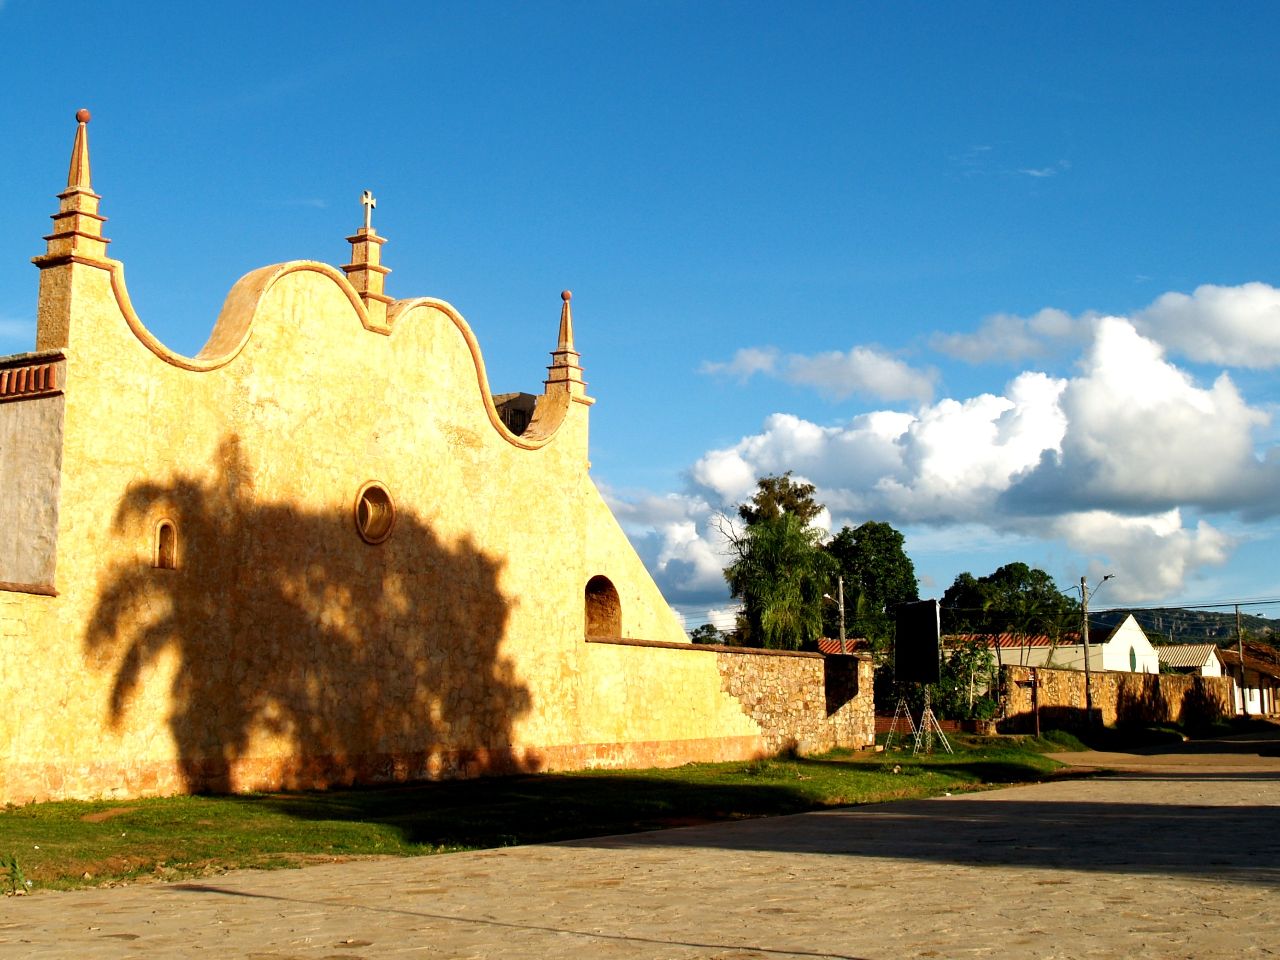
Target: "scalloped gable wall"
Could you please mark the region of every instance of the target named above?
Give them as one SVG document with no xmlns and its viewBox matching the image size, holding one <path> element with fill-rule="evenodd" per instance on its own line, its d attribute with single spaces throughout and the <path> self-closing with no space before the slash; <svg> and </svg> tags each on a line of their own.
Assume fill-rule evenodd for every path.
<svg viewBox="0 0 1280 960">
<path fill-rule="evenodd" d="M 574 370 L 552 375 L 528 434 L 512 436 L 496 413 L 476 338 L 453 306 L 428 297 L 390 303 L 385 327 L 371 321 L 359 291 L 331 265 L 302 261 L 255 269 L 232 288 L 206 348 L 194 359 L 172 354 L 148 332 L 130 305 L 121 264 L 105 257 L 105 239 L 78 253 L 52 238 L 42 266 L 38 343 L 65 353 L 63 432 L 43 439 L 61 452 L 55 597 L 0 590 L 0 659 L 6 708 L 0 715 L 0 802 L 82 796 L 135 796 L 206 788 L 240 790 L 602 765 L 644 765 L 754 756 L 784 735 L 764 730 L 728 685 L 717 658 L 696 652 L 588 475 L 588 399 Z M 595 575 L 609 576 L 620 596 L 623 636 L 678 645 L 670 648 L 605 648 L 585 643 L 584 587 Z M 353 522 L 354 497 L 369 480 L 383 484 L 397 505 L 397 526 L 381 545 L 364 543 Z M 63 195 L 62 221 L 94 232 L 97 197 L 88 192 L 86 139 L 83 182 Z M 177 527 L 177 570 L 154 569 L 156 531 L 165 519 Z"/>
</svg>

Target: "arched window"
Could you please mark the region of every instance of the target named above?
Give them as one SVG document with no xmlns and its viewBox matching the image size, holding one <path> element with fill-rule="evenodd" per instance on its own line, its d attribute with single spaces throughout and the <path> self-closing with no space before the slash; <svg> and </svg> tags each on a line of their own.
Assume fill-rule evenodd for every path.
<svg viewBox="0 0 1280 960">
<path fill-rule="evenodd" d="M 167 519 L 159 521 L 156 531 L 154 558 L 153 567 L 160 569 L 176 570 L 177 560 L 177 546 L 176 527 L 172 521 Z"/>
<path fill-rule="evenodd" d="M 596 638 L 621 638 L 621 608 L 619 596 L 615 587 L 607 577 L 597 575 L 591 578 L 586 585 L 585 594 L 586 636 Z"/>
</svg>

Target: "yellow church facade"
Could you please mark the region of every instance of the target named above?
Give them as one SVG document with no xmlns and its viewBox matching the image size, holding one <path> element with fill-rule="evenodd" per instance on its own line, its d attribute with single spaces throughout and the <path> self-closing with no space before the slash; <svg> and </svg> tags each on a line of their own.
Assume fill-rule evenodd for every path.
<svg viewBox="0 0 1280 960">
<path fill-rule="evenodd" d="M 172 353 L 149 332 L 131 306 L 121 262 L 110 259 L 89 167 L 87 112 L 80 111 L 66 188 L 41 257 L 35 351 L 0 359 L 0 787 L 0 801 L 298 787 L 594 766 L 644 766 L 751 757 L 786 747 L 866 746 L 872 739 L 870 664 L 853 659 L 693 646 L 589 477 L 587 395 L 567 290 L 542 395 L 492 395 L 476 337 L 459 313 L 442 299 L 390 299 L 369 197 L 345 266 L 300 260 L 253 270 L 232 287 L 205 347 L 193 358 Z"/>
</svg>

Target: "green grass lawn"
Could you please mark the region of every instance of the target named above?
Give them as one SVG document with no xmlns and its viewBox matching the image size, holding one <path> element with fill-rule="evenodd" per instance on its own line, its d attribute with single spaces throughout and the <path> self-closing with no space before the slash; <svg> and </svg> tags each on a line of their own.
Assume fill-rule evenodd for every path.
<svg viewBox="0 0 1280 960">
<path fill-rule="evenodd" d="M 206 875 L 238 867 L 270 868 L 375 855 L 407 856 L 613 834 L 711 821 L 794 813 L 828 807 L 934 795 L 1042 779 L 1058 766 L 1040 751 L 1065 748 L 1063 744 L 1008 738 L 955 738 L 956 753 L 911 758 L 909 751 L 878 753 L 837 752 L 819 757 L 689 765 L 672 769 L 579 772 L 310 792 L 36 804 L 0 811 L 0 884 L 8 893 L 13 881 L 30 881 L 32 890 Z M 11 858 L 18 871 L 5 868 Z"/>
</svg>

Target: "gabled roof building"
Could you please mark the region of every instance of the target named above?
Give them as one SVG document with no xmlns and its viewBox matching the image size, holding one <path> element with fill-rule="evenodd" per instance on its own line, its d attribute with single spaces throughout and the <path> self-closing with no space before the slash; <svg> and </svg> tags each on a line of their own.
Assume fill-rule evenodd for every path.
<svg viewBox="0 0 1280 960">
<path fill-rule="evenodd" d="M 1216 645 L 1209 643 L 1202 644 L 1166 644 L 1155 647 L 1161 665 L 1175 672 L 1193 674 L 1204 676 L 1224 676 L 1223 663 Z"/>
<path fill-rule="evenodd" d="M 944 638 L 944 646 L 974 640 L 984 643 L 991 648 L 998 664 L 1084 670 L 1085 661 L 1084 646 L 1077 634 L 1067 634 L 1060 638 L 1046 636 L 1005 633 L 996 635 L 977 634 L 949 635 Z M 1159 662 L 1152 644 L 1133 616 L 1129 615 L 1110 631 L 1090 634 L 1089 666 L 1091 670 L 1148 673 L 1159 673 Z"/>
</svg>

